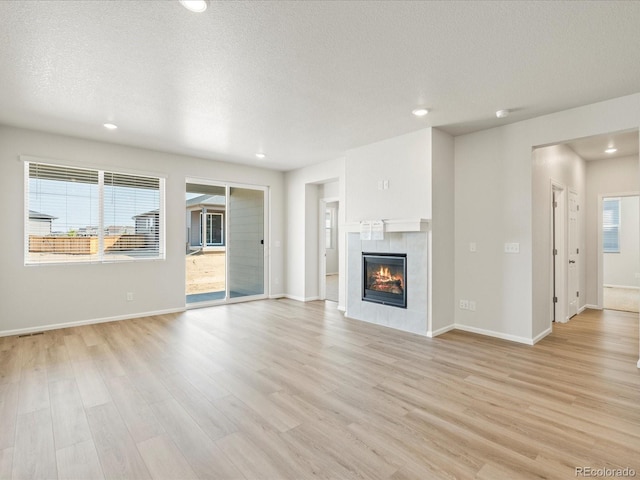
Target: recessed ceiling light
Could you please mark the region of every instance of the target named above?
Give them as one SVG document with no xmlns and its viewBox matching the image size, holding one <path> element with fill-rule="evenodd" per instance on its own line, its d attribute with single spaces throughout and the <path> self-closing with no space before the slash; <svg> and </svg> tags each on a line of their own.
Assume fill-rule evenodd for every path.
<svg viewBox="0 0 640 480">
<path fill-rule="evenodd" d="M 426 108 L 417 108 L 411 111 L 414 116 L 421 117 L 422 117 L 428 114 L 429 112 L 430 111 Z"/>
<path fill-rule="evenodd" d="M 502 109 L 504 110 L 500 110 L 496 111 L 496 117 L 499 118 L 503 118 L 507 117 L 510 113 L 510 111 L 506 109 Z"/>
<path fill-rule="evenodd" d="M 264 159 L 266 156 L 266 154 L 262 153 L 256 153 L 255 156 L 260 159 Z"/>
<path fill-rule="evenodd" d="M 178 0 L 184 7 L 193 12 L 199 13 L 203 12 L 207 9 L 208 5 L 208 0 Z"/>
<path fill-rule="evenodd" d="M 112 123 L 104 123 L 103 126 L 108 129 L 110 130 L 114 130 L 118 128 L 117 125 L 116 125 Z"/>
<path fill-rule="evenodd" d="M 610 147 L 605 150 L 605 153 L 610 154 L 614 153 L 618 150 L 616 149 L 618 148 Z"/>
</svg>

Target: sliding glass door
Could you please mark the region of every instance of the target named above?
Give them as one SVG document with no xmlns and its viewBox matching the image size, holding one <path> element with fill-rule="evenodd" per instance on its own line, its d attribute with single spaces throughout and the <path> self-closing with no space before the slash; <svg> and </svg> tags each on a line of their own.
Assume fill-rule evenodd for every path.
<svg viewBox="0 0 640 480">
<path fill-rule="evenodd" d="M 186 304 L 191 306 L 266 298 L 267 265 L 265 261 L 267 230 L 267 188 L 225 184 L 192 179 L 187 181 L 186 192 Z"/>
<path fill-rule="evenodd" d="M 246 188 L 230 187 L 228 199 L 229 242 L 228 273 L 229 292 L 230 298 L 248 297 L 264 295 L 265 291 L 264 275 L 265 271 L 265 251 L 264 247 L 265 231 L 265 191 Z"/>
</svg>

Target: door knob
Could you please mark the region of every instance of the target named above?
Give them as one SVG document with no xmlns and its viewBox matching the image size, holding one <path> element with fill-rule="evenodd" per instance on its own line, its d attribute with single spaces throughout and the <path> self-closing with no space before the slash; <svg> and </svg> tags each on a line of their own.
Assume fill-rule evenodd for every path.
<svg viewBox="0 0 640 480">
<path fill-rule="evenodd" d="M 569 260 L 569 263 L 572 264 L 576 263 L 575 260 Z"/>
</svg>

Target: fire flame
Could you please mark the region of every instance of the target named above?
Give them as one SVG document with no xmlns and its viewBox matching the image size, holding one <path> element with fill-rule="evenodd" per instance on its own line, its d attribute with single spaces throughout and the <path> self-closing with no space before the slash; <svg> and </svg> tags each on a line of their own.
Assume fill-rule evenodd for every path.
<svg viewBox="0 0 640 480">
<path fill-rule="evenodd" d="M 375 272 L 376 283 L 383 284 L 392 282 L 396 282 L 400 288 L 404 288 L 402 275 L 393 275 L 388 267 L 381 266 L 379 270 Z"/>
</svg>

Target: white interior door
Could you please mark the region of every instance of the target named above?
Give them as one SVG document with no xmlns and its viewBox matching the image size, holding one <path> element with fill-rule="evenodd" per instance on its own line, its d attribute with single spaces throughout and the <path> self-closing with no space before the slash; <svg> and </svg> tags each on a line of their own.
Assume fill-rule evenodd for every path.
<svg viewBox="0 0 640 480">
<path fill-rule="evenodd" d="M 579 209 L 577 192 L 570 191 L 568 198 L 568 256 L 568 319 L 577 314 L 578 309 L 579 291 L 578 274 L 579 276 L 579 258 L 578 235 L 578 213 Z"/>
</svg>

